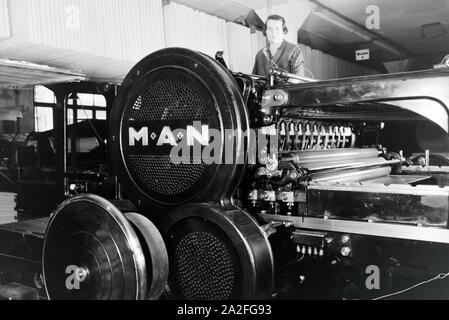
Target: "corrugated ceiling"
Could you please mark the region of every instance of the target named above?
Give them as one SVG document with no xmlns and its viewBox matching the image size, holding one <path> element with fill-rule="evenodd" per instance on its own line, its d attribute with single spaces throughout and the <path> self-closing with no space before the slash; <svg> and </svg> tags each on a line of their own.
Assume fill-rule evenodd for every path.
<svg viewBox="0 0 449 320">
<path fill-rule="evenodd" d="M 66 70 L 54 68 L 48 66 L 16 61 L 0 59 L 0 88 L 14 88 L 29 87 L 40 84 L 41 85 L 56 83 L 82 81 L 86 79 L 85 75 L 78 73 Z"/>
</svg>

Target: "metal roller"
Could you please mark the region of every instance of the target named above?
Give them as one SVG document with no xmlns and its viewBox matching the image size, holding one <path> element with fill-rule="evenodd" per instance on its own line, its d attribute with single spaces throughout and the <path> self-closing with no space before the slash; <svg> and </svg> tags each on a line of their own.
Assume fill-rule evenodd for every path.
<svg viewBox="0 0 449 320">
<path fill-rule="evenodd" d="M 161 296 L 165 288 L 168 277 L 169 269 L 168 254 L 162 237 L 159 231 L 153 223 L 148 218 L 136 213 L 126 213 L 125 216 L 132 224 L 139 239 L 145 256 L 147 275 L 147 291 L 146 300 L 156 300 Z"/>
<path fill-rule="evenodd" d="M 392 160 L 388 161 L 383 158 L 375 158 L 371 159 L 359 159 L 352 161 L 346 160 L 334 162 L 319 162 L 302 163 L 301 167 L 313 172 L 328 170 L 345 169 L 343 170 L 362 168 L 385 166 L 391 166 L 399 164 L 401 160 Z"/>
<path fill-rule="evenodd" d="M 340 183 L 351 182 L 357 182 L 365 180 L 373 179 L 386 176 L 391 173 L 391 167 L 380 167 L 382 168 L 377 168 L 362 170 L 358 170 L 344 171 L 328 173 L 323 173 L 312 175 L 311 180 L 315 182 L 322 182 L 335 181 Z"/>
<path fill-rule="evenodd" d="M 317 163 L 337 161 L 361 159 L 372 158 L 377 158 L 380 152 L 376 149 L 336 149 L 332 150 L 319 150 L 303 151 L 292 153 L 291 151 L 286 153 L 284 160 L 294 162 L 295 164 L 302 165 L 305 163 Z"/>
</svg>

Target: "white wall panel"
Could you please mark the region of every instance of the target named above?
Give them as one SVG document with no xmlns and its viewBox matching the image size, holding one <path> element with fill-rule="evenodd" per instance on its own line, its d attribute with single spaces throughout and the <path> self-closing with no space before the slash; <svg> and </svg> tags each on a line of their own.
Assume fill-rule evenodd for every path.
<svg viewBox="0 0 449 320">
<path fill-rule="evenodd" d="M 310 47 L 300 44 L 301 49 L 304 55 L 305 59 L 306 68 L 309 69 L 312 74 L 307 74 L 307 76 L 312 76 L 317 79 L 324 80 L 340 78 L 377 74 L 378 72 L 374 70 L 331 56 L 318 50 L 311 49 Z"/>
<path fill-rule="evenodd" d="M 228 48 L 229 52 L 229 59 L 228 66 L 232 71 L 247 73 L 251 73 L 254 65 L 252 54 L 251 39 L 250 29 L 241 25 L 231 22 L 227 23 Z"/>
<path fill-rule="evenodd" d="M 266 46 L 266 39 L 262 32 L 257 31 L 257 32 L 251 34 L 251 63 L 254 68 L 256 54 L 257 54 L 259 50 L 260 50 Z M 252 67 L 251 70 L 252 72 Z"/>
<path fill-rule="evenodd" d="M 179 46 L 201 51 L 213 57 L 218 50 L 225 51 L 225 58 L 230 68 L 235 71 L 251 72 L 256 54 L 265 44 L 265 37 L 259 32 L 251 34 L 249 29 L 241 26 L 173 2 L 163 6 L 160 0 L 0 0 L 0 41 L 4 34 L 10 34 L 9 38 L 0 42 L 0 58 L 28 61 L 80 72 L 96 79 L 122 79 L 133 65 L 144 56 L 166 46 Z M 326 79 L 369 74 L 374 72 L 366 68 L 327 55 L 302 45 L 307 67 L 316 79 Z M 290 32 L 294 34 L 294 26 Z"/>
<path fill-rule="evenodd" d="M 28 21 L 30 34 L 29 41 L 36 43 L 53 46 L 59 48 L 76 50 L 85 53 L 132 61 L 136 61 L 148 54 L 163 47 L 165 42 L 163 28 L 162 1 L 156 0 L 51 0 L 25 0 L 28 7 L 28 17 L 23 21 Z"/>
<path fill-rule="evenodd" d="M 225 20 L 221 19 L 173 2 L 164 7 L 165 33 L 166 47 L 183 47 L 203 52 L 214 58 L 216 51 L 225 51 L 224 59 L 229 62 L 229 55 L 226 24 Z"/>
<path fill-rule="evenodd" d="M 0 42 L 0 58 L 28 61 L 81 72 L 92 78 L 116 81 L 122 79 L 133 65 L 143 57 L 165 46 L 162 4 L 162 0 L 9 0 L 9 5 L 11 32 L 11 37 Z"/>
<path fill-rule="evenodd" d="M 10 37 L 10 24 L 9 13 L 8 0 L 0 0 L 0 40 L 2 40 Z"/>
</svg>

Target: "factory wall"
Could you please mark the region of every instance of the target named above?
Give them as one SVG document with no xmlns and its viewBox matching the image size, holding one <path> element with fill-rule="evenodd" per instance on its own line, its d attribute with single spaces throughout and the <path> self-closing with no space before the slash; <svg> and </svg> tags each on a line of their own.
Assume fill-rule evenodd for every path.
<svg viewBox="0 0 449 320">
<path fill-rule="evenodd" d="M 164 7 L 165 31 L 166 46 L 182 46 L 201 51 L 214 57 L 215 51 L 225 50 L 225 58 L 231 70 L 247 73 L 251 73 L 254 63 L 256 52 L 266 45 L 262 32 L 250 33 L 250 29 L 232 22 L 226 22 L 222 19 L 212 16 L 177 3 L 172 2 Z M 308 75 L 321 80 L 360 75 L 374 74 L 379 72 L 334 57 L 313 49 L 304 45 L 300 45 L 305 57 L 306 67 L 310 71 Z M 289 41 L 296 38 L 296 24 L 290 26 Z M 279 13 L 285 15 L 287 9 L 282 6 Z M 274 9 L 264 15 L 277 13 Z M 306 11 L 303 16 L 306 17 Z"/>
<path fill-rule="evenodd" d="M 224 51 L 227 63 L 232 70 L 248 73 L 252 71 L 255 55 L 265 44 L 265 40 L 261 32 L 251 33 L 249 28 L 193 9 L 172 1 L 152 0 L 8 0 L 0 0 L 0 57 L 33 62 L 81 72 L 93 79 L 103 80 L 114 79 L 121 80 L 135 63 L 148 54 L 164 47 L 181 46 L 201 51 L 213 56 L 217 50 Z M 303 46 L 307 67 L 316 78 L 322 79 L 371 74 L 372 70 L 332 57 Z M 264 14 L 280 13 L 285 15 L 289 13 L 287 7 L 272 8 Z M 289 41 L 294 41 L 298 23 L 290 25 Z M 294 20 L 290 14 L 290 21 Z"/>
<path fill-rule="evenodd" d="M 125 60 L 139 60 L 145 53 L 154 51 L 162 47 L 164 43 L 162 5 L 162 1 L 134 0 L 97 0 L 93 1 L 77 0 L 25 0 L 25 4 L 29 9 L 30 41 L 49 45 L 59 48 L 77 50 L 88 53 Z"/>
<path fill-rule="evenodd" d="M 6 39 L 6 38 L 10 37 L 10 29 L 9 12 L 8 1 L 6 0 L 0 0 L 0 40 Z"/>
<path fill-rule="evenodd" d="M 165 46 L 162 1 L 157 0 L 7 0 L 8 11 L 0 4 L 0 17 L 6 14 L 10 19 L 11 36 L 0 42 L 0 58 L 27 61 L 66 69 L 83 73 L 94 79 L 122 79 L 133 65 L 146 55 Z"/>
</svg>

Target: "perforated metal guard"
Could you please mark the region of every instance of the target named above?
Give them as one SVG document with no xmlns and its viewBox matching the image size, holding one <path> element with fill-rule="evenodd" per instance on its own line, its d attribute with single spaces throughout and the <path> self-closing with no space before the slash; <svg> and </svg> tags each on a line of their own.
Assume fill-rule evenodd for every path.
<svg viewBox="0 0 449 320">
<path fill-rule="evenodd" d="M 245 171 L 246 164 L 224 164 L 225 154 L 224 131 L 229 130 L 237 134 L 236 141 L 242 141 L 244 145 L 234 145 L 234 154 L 244 149 L 247 143 L 243 136 L 249 125 L 248 112 L 238 86 L 230 73 L 214 60 L 200 53 L 182 48 L 167 48 L 153 53 L 141 60 L 127 75 L 114 102 L 110 118 L 110 151 L 114 168 L 126 196 L 149 216 L 165 214 L 171 208 L 191 202 L 214 201 L 220 202 L 231 197 L 235 191 Z M 213 160 L 220 159 L 211 163 L 210 158 L 203 159 L 201 153 L 211 147 L 197 137 L 195 131 L 189 130 L 192 126 L 200 134 L 206 130 L 217 130 L 222 133 L 221 139 L 213 139 Z M 179 156 L 174 159 L 169 158 L 172 151 L 183 157 L 197 156 L 179 164 Z"/>
<path fill-rule="evenodd" d="M 218 300 L 263 299 L 271 297 L 272 291 L 274 263 L 270 244 L 256 221 L 246 212 L 236 207 L 223 207 L 218 205 L 204 204 L 190 204 L 176 208 L 161 222 L 161 228 L 166 236 L 166 242 L 170 265 L 170 272 L 168 284 L 169 292 L 174 299 L 185 300 Z"/>
<path fill-rule="evenodd" d="M 207 119 L 210 115 L 206 102 L 186 80 L 169 79 L 165 80 L 150 81 L 146 86 L 143 93 L 137 99 L 134 104 L 130 113 L 129 118 L 136 121 L 150 121 L 183 120 L 186 124 L 190 124 L 199 119 Z M 147 155 L 132 155 L 128 156 L 130 169 L 136 173 L 136 177 L 153 193 L 168 196 L 173 196 L 184 193 L 190 189 L 200 180 L 205 169 L 205 165 L 196 163 L 202 163 L 201 159 L 190 158 L 185 164 L 174 165 L 170 160 L 170 155 L 161 155 L 149 154 Z"/>
<path fill-rule="evenodd" d="M 157 194 L 170 195 L 174 195 L 182 193 L 188 190 L 201 178 L 205 168 L 205 164 L 194 164 L 193 159 L 189 160 L 192 164 L 180 164 L 176 165 L 170 162 L 170 155 L 135 155 L 129 157 L 130 168 L 134 171 L 142 182 L 146 185 L 148 189 Z"/>
<path fill-rule="evenodd" d="M 179 243 L 175 250 L 174 272 L 178 286 L 185 298 L 191 300 L 222 300 L 230 298 L 235 284 L 236 277 L 232 257 L 230 253 L 223 242 L 213 234 L 205 232 L 194 232 L 186 235 Z"/>
<path fill-rule="evenodd" d="M 205 102 L 189 84 L 179 80 L 171 79 L 169 80 L 159 80 L 148 84 L 143 94 L 135 101 L 130 117 L 137 121 L 166 120 L 194 120 L 204 118 L 208 118 L 210 115 Z"/>
</svg>

